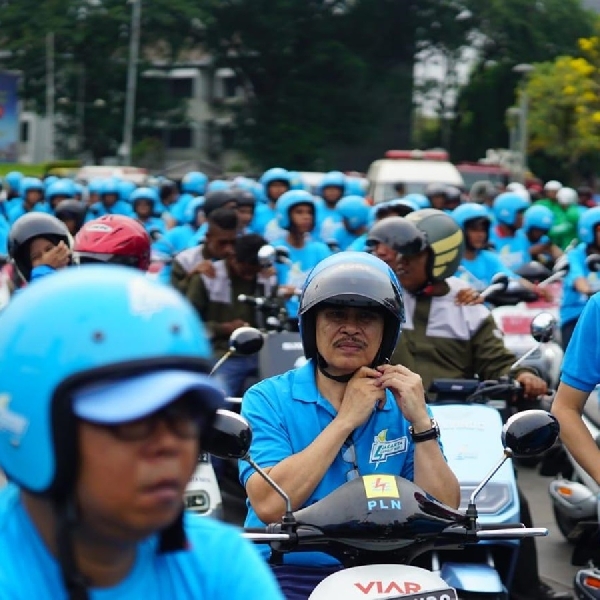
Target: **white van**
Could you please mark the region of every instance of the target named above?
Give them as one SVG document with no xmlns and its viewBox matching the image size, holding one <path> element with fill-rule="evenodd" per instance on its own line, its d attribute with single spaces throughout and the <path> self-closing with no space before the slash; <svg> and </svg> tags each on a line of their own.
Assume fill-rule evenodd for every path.
<svg viewBox="0 0 600 600">
<path fill-rule="evenodd" d="M 367 175 L 369 182 L 369 195 L 375 204 L 398 197 L 399 195 L 393 187 L 399 183 L 404 184 L 406 194 L 413 193 L 423 193 L 428 184 L 445 184 L 463 188 L 465 183 L 458 169 L 448 160 L 448 155 L 445 151 L 391 150 L 385 153 L 385 158 L 374 161 L 370 166 Z"/>
</svg>

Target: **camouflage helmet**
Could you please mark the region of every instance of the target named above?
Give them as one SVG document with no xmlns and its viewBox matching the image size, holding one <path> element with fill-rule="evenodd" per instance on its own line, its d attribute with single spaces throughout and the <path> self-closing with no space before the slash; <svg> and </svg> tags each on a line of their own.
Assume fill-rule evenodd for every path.
<svg viewBox="0 0 600 600">
<path fill-rule="evenodd" d="M 404 218 L 414 224 L 425 235 L 426 247 L 429 251 L 430 255 L 427 267 L 427 275 L 430 283 L 440 282 L 454 275 L 460 264 L 464 250 L 464 238 L 462 230 L 450 215 L 437 209 L 423 209 L 409 214 Z"/>
</svg>

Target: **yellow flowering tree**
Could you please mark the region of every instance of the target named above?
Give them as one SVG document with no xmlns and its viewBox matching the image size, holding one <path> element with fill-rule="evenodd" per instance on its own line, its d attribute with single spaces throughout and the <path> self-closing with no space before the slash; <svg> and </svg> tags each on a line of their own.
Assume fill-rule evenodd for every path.
<svg viewBox="0 0 600 600">
<path fill-rule="evenodd" d="M 530 74 L 526 88 L 529 98 L 529 152 L 540 151 L 549 156 L 567 163 L 569 168 L 573 168 L 584 157 L 600 152 L 600 36 L 579 39 L 580 57 L 562 56 L 551 62 L 537 64 L 534 71 Z"/>
</svg>

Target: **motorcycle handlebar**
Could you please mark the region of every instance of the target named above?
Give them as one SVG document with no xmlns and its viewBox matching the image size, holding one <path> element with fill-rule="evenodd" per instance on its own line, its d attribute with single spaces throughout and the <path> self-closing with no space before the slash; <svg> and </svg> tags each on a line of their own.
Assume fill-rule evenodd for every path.
<svg viewBox="0 0 600 600">
<path fill-rule="evenodd" d="M 285 532 L 272 533 L 272 525 L 264 528 L 259 528 L 247 529 L 242 532 L 241 536 L 255 543 L 264 544 L 268 544 L 278 542 L 291 542 L 301 545 L 302 533 L 304 528 L 308 534 L 310 539 L 314 540 L 315 529 L 301 526 L 294 532 L 289 533 Z M 521 539 L 532 537 L 543 537 L 548 535 L 550 531 L 546 528 L 538 527 L 525 528 L 521 523 L 514 523 L 512 527 L 507 525 L 497 529 L 486 529 L 478 530 L 475 534 L 476 540 Z M 471 535 L 465 528 L 450 527 L 447 531 L 441 532 L 440 537 L 449 536 L 457 538 L 457 542 L 468 543 L 468 540 Z"/>
</svg>

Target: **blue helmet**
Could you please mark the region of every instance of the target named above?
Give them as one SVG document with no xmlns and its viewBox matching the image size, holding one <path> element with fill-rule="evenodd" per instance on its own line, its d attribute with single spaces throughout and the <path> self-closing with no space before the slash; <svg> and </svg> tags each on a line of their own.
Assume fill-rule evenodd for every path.
<svg viewBox="0 0 600 600">
<path fill-rule="evenodd" d="M 405 321 L 405 312 L 401 286 L 394 272 L 385 262 L 369 253 L 346 251 L 325 258 L 309 273 L 304 284 L 298 313 L 301 336 L 305 357 L 320 360 L 316 343 L 316 308 L 321 304 L 338 304 L 349 307 L 369 307 L 384 310 L 384 330 L 382 342 L 373 362 L 373 366 L 381 365 L 390 358 L 398 342 L 402 325 Z"/>
<path fill-rule="evenodd" d="M 136 184 L 131 181 L 127 180 L 119 181 L 118 188 L 118 192 L 120 201 L 126 202 L 130 201 L 131 194 L 137 189 Z"/>
<path fill-rule="evenodd" d="M 24 177 L 22 173 L 17 171 L 8 172 L 4 178 L 4 182 L 9 186 L 11 190 L 17 193 L 20 193 L 20 186 L 21 182 Z"/>
<path fill-rule="evenodd" d="M 545 206 L 539 205 L 529 207 L 524 214 L 524 219 L 522 228 L 526 234 L 530 229 L 535 228 L 548 231 L 552 228 L 554 221 L 554 216 L 551 210 Z"/>
<path fill-rule="evenodd" d="M 45 190 L 43 183 L 40 179 L 32 177 L 24 177 L 20 183 L 20 195 L 24 198 L 28 192 L 33 190 L 38 191 L 44 194 Z"/>
<path fill-rule="evenodd" d="M 469 202 L 459 206 L 452 211 L 451 215 L 455 222 L 464 230 L 467 223 L 473 220 L 485 220 L 489 228 L 491 222 L 490 217 L 487 209 L 479 203 Z"/>
<path fill-rule="evenodd" d="M 106 423 L 120 423 L 150 414 L 186 391 L 197 390 L 202 394 L 209 426 L 216 409 L 223 402 L 223 395 L 207 376 L 211 354 L 207 334 L 193 307 L 176 291 L 131 269 L 114 265 L 92 265 L 74 269 L 65 269 L 32 285 L 16 296 L 0 315 L 0 351 L 4 358 L 0 363 L 0 391 L 2 423 L 0 430 L 0 468 L 19 486 L 32 492 L 57 498 L 71 491 L 77 471 L 76 410 L 79 417 L 84 409 L 88 420 Z M 165 376 L 175 373 L 187 381 L 187 388 L 181 385 L 166 392 L 163 378 L 160 399 L 146 379 L 144 391 L 133 389 L 123 397 L 123 390 L 110 401 L 105 397 L 100 404 L 89 394 L 84 408 L 79 408 L 82 390 L 99 383 L 114 383 L 120 379 L 146 375 L 155 379 L 159 370 Z M 61 311 L 63 318 L 56 320 L 57 311 Z M 67 300 L 70 310 L 63 311 Z"/>
<path fill-rule="evenodd" d="M 325 187 L 340 187 L 345 193 L 346 185 L 346 176 L 342 172 L 338 171 L 330 171 L 324 175 L 319 185 L 319 192 L 321 195 Z"/>
<path fill-rule="evenodd" d="M 221 179 L 212 180 L 208 185 L 206 189 L 206 194 L 217 191 L 228 190 L 231 186 L 230 182 Z"/>
<path fill-rule="evenodd" d="M 104 179 L 97 178 L 90 181 L 87 186 L 88 192 L 90 194 L 101 194 L 103 190 Z"/>
<path fill-rule="evenodd" d="M 406 198 L 400 198 L 392 199 L 386 202 L 386 206 L 392 209 L 392 214 L 399 214 L 399 216 L 405 216 L 405 215 L 415 211 L 420 210 L 419 204 L 413 200 L 405 197 Z"/>
<path fill-rule="evenodd" d="M 347 177 L 345 185 L 345 194 L 355 196 L 366 197 L 367 191 L 367 185 L 366 180 L 361 179 L 356 177 Z"/>
<path fill-rule="evenodd" d="M 115 195 L 119 196 L 119 188 L 121 180 L 115 177 L 111 177 L 103 180 L 101 189 L 98 191 L 102 195 Z"/>
<path fill-rule="evenodd" d="M 67 198 L 73 198 L 76 192 L 75 185 L 73 181 L 69 179 L 58 179 L 46 188 L 45 197 L 51 204 L 53 199 L 58 196 L 63 196 Z"/>
<path fill-rule="evenodd" d="M 406 200 L 410 200 L 416 203 L 419 207 L 419 209 L 429 208 L 431 207 L 431 203 L 429 199 L 426 195 L 418 193 L 410 193 L 403 198 Z"/>
<path fill-rule="evenodd" d="M 45 177 L 43 181 L 44 187 L 47 189 L 52 185 L 60 180 L 59 176 L 51 175 L 46 177 Z"/>
<path fill-rule="evenodd" d="M 259 180 L 265 190 L 267 189 L 270 184 L 276 181 L 280 181 L 288 185 L 291 190 L 291 186 L 290 173 L 286 169 L 277 167 L 266 170 L 262 175 Z"/>
<path fill-rule="evenodd" d="M 150 201 L 152 208 L 160 203 L 160 200 L 158 192 L 156 189 L 148 187 L 141 187 L 143 188 L 138 188 L 130 195 L 129 200 L 131 204 L 135 207 L 136 203 L 142 200 Z"/>
<path fill-rule="evenodd" d="M 181 181 L 181 189 L 182 193 L 188 193 L 198 195 L 204 195 L 208 181 L 208 177 L 202 172 L 193 171 L 186 174 Z"/>
<path fill-rule="evenodd" d="M 597 226 L 600 225 L 600 207 L 595 207 L 587 210 L 583 213 L 579 219 L 578 226 L 578 236 L 581 242 L 585 243 L 586 245 L 595 244 L 595 231 Z"/>
<path fill-rule="evenodd" d="M 346 220 L 348 227 L 352 230 L 356 230 L 367 225 L 369 220 L 370 206 L 366 204 L 365 199 L 360 196 L 346 196 L 340 200 L 336 206 L 336 211 Z"/>
<path fill-rule="evenodd" d="M 301 175 L 300 172 L 294 171 L 289 171 L 288 173 L 290 185 L 290 190 L 304 190 L 308 191 Z"/>
<path fill-rule="evenodd" d="M 291 226 L 290 217 L 290 210 L 295 206 L 302 204 L 307 204 L 313 207 L 313 213 L 316 218 L 316 213 L 317 207 L 315 199 L 310 193 L 302 190 L 291 190 L 281 195 L 276 204 L 275 209 L 275 213 L 278 225 L 283 229 L 289 230 Z M 313 226 L 316 225 L 316 221 Z"/>
<path fill-rule="evenodd" d="M 493 203 L 493 213 L 499 223 L 510 226 L 514 226 L 518 213 L 527 209 L 531 203 L 524 196 L 514 192 L 504 192 L 496 197 Z"/>
</svg>

